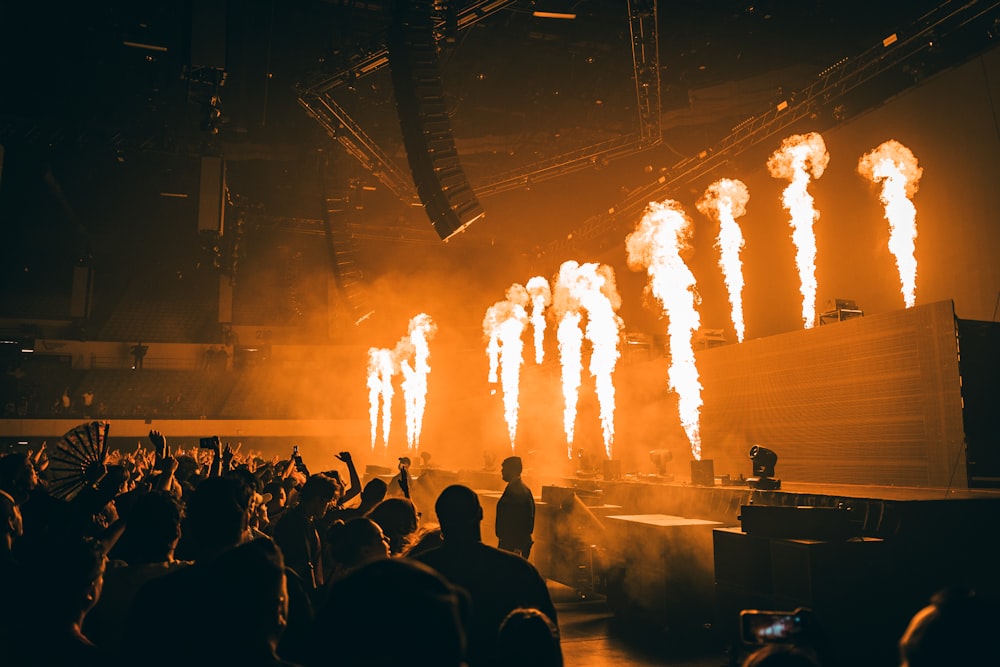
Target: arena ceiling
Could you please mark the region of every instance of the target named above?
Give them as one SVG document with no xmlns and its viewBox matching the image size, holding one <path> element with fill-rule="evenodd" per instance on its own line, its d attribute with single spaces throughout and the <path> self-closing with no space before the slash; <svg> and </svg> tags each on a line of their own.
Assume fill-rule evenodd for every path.
<svg viewBox="0 0 1000 667">
<path fill-rule="evenodd" d="M 157 235 L 142 219 L 191 214 L 201 155 L 224 155 L 228 164 L 229 202 L 245 207 L 260 225 L 288 233 L 315 232 L 327 190 L 340 190 L 350 195 L 356 239 L 378 249 L 401 243 L 440 244 L 422 211 L 397 195 L 302 106 L 303 92 L 323 88 L 389 159 L 408 174 L 388 66 L 358 74 L 351 69 L 382 47 L 391 3 L 356 0 L 256 0 L 177 3 L 164 0 L 119 0 L 95 5 L 6 4 L 0 16 L 4 95 L 0 96 L 0 143 L 5 147 L 0 183 L 0 208 L 9 224 L 4 270 L 27 273 L 26 260 L 44 244 L 63 239 L 55 255 L 68 261 L 86 252 L 156 244 L 171 237 L 169 229 Z M 572 233 L 578 226 L 676 164 L 714 144 L 746 118 L 773 106 L 830 66 L 859 53 L 943 4 L 936 0 L 699 1 L 520 0 L 489 3 L 466 0 L 450 6 L 457 16 L 474 5 L 488 7 L 485 16 L 441 28 L 441 72 L 456 146 L 473 189 L 481 188 L 486 218 L 470 228 L 462 244 L 511 245 L 535 251 Z M 642 130 L 641 97 L 637 96 L 632 7 L 656 7 L 654 64 L 659 91 L 660 138 L 635 145 L 626 140 Z M 188 196 L 188 208 L 172 209 L 171 195 Z M 596 156 L 584 168 L 565 157 Z M 618 141 L 621 151 L 593 151 Z M 529 206 L 546 220 L 520 214 Z M 543 178 L 532 178 L 539 165 L 548 165 Z"/>
</svg>

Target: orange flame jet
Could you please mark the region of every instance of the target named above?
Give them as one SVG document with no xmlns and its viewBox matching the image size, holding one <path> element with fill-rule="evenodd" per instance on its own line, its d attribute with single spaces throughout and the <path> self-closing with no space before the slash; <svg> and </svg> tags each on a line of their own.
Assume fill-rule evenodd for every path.
<svg viewBox="0 0 1000 667">
<path fill-rule="evenodd" d="M 875 183 L 882 181 L 880 198 L 885 208 L 885 217 L 889 223 L 890 231 L 888 246 L 895 258 L 900 278 L 902 295 L 906 309 L 912 307 L 915 303 L 917 264 L 915 256 L 915 240 L 917 236 L 916 211 L 911 199 L 916 192 L 923 171 L 910 149 L 894 139 L 885 142 L 859 160 L 858 172 Z"/>
<path fill-rule="evenodd" d="M 647 289 L 660 301 L 668 320 L 668 343 L 670 354 L 670 366 L 668 372 L 669 387 L 677 394 L 680 420 L 696 460 L 701 460 L 700 409 L 702 405 L 701 386 L 695 361 L 692 339 L 693 332 L 700 328 L 700 317 L 696 307 L 700 300 L 696 288 L 695 277 L 682 258 L 682 253 L 689 250 L 693 229 L 692 222 L 677 201 L 668 200 L 661 202 L 651 202 L 634 232 L 627 237 L 626 246 L 629 267 L 635 270 L 646 269 L 649 280 Z"/>
<path fill-rule="evenodd" d="M 802 296 L 802 316 L 804 328 L 812 328 L 816 322 L 816 300 L 817 284 L 815 274 L 816 245 L 814 231 L 814 222 L 820 217 L 814 206 L 814 201 L 808 190 L 809 180 L 821 177 L 830 159 L 821 135 L 814 132 L 803 135 L 794 135 L 785 139 L 780 147 L 769 159 L 767 165 L 772 177 L 791 181 L 782 193 L 782 202 L 791 215 L 790 222 L 793 242 L 796 247 L 796 264 L 800 278 L 800 289 Z"/>
</svg>

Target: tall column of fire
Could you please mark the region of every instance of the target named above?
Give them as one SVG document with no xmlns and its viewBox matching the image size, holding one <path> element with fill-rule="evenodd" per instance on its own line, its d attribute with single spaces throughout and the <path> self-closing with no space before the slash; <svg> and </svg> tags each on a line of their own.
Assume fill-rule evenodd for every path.
<svg viewBox="0 0 1000 667">
<path fill-rule="evenodd" d="M 895 258 L 900 278 L 901 290 L 906 309 L 915 305 L 917 263 L 915 258 L 916 220 L 916 210 L 910 198 L 916 193 L 923 171 L 910 149 L 894 139 L 883 143 L 859 159 L 858 172 L 875 183 L 882 182 L 880 197 L 885 209 L 885 217 L 889 223 L 890 231 L 888 246 Z"/>
<path fill-rule="evenodd" d="M 575 267 L 575 262 L 568 262 L 562 265 L 556 279 L 553 294 L 553 306 L 557 320 L 557 338 L 561 369 L 561 383 L 564 401 L 563 417 L 564 429 L 567 440 L 567 457 L 572 461 L 579 388 L 582 377 L 582 348 L 583 338 L 581 305 L 577 296 L 568 286 L 571 267 Z"/>
<path fill-rule="evenodd" d="M 745 214 L 750 192 L 742 181 L 731 179 L 720 179 L 708 187 L 696 206 L 703 215 L 719 222 L 719 229 L 716 245 L 720 253 L 719 262 L 728 291 L 731 307 L 731 316 L 738 342 L 743 342 L 745 331 L 742 296 L 744 284 L 743 268 L 740 255 L 744 245 L 744 238 L 741 230 L 735 219 Z"/>
<path fill-rule="evenodd" d="M 367 379 L 367 384 L 369 391 L 369 411 L 371 427 L 371 446 L 374 454 L 377 439 L 380 411 L 381 413 L 382 435 L 384 448 L 388 447 L 392 419 L 391 408 L 394 391 L 392 380 L 394 373 L 394 362 L 392 350 L 384 348 L 370 348 L 368 352 Z"/>
<path fill-rule="evenodd" d="M 530 319 L 533 331 L 533 339 L 536 364 L 541 364 L 544 359 L 545 311 L 551 303 L 552 299 L 550 285 L 544 277 L 534 276 L 526 284 L 526 289 L 531 301 Z"/>
<path fill-rule="evenodd" d="M 572 260 L 563 263 L 557 277 L 554 304 L 560 320 L 557 332 L 563 368 L 564 410 L 564 424 L 571 458 L 579 386 L 582 369 L 582 340 L 580 330 L 583 313 L 587 318 L 585 337 L 591 344 L 590 372 L 595 380 L 595 389 L 599 403 L 603 442 L 606 456 L 611 460 L 614 432 L 615 388 L 613 382 L 613 374 L 620 356 L 620 335 L 623 323 L 617 312 L 622 304 L 611 267 L 594 263 L 580 264 Z"/>
<path fill-rule="evenodd" d="M 791 181 L 782 193 L 782 202 L 791 215 L 790 222 L 793 242 L 796 247 L 796 264 L 799 273 L 802 298 L 802 316 L 804 328 L 812 328 L 816 321 L 816 301 L 817 285 L 815 273 L 816 242 L 814 232 L 814 222 L 820 218 L 808 189 L 811 178 L 821 178 L 830 159 L 821 135 L 814 132 L 803 135 L 794 135 L 785 139 L 779 149 L 769 158 L 767 165 L 772 177 Z"/>
<path fill-rule="evenodd" d="M 512 453 L 515 447 L 519 404 L 519 393 L 520 371 L 523 360 L 523 334 L 528 322 L 528 315 L 525 307 L 529 300 L 528 291 L 521 284 L 513 284 L 507 291 L 506 300 L 498 302 L 487 310 L 483 323 L 484 334 L 487 339 L 487 350 L 490 360 L 489 382 L 495 384 L 498 380 L 498 371 L 503 393 L 504 411 Z"/>
<path fill-rule="evenodd" d="M 423 417 L 426 405 L 427 379 L 430 371 L 429 360 L 430 355 L 429 342 L 436 332 L 436 325 L 428 315 L 421 313 L 410 320 L 407 336 L 397 345 L 400 361 L 400 369 L 403 376 L 402 387 L 404 394 L 408 449 L 415 451 L 419 446 Z"/>
<path fill-rule="evenodd" d="M 436 325 L 429 315 L 422 313 L 411 318 L 408 327 L 408 334 L 400 339 L 392 350 L 381 348 L 370 348 L 368 353 L 367 380 L 373 451 L 375 447 L 379 414 L 381 407 L 383 446 L 388 449 L 392 415 L 391 406 L 394 395 L 392 377 L 398 373 L 402 375 L 401 387 L 404 397 L 408 450 L 418 449 L 426 401 L 427 381 L 430 371 L 429 359 L 430 355 L 429 342 L 436 332 Z"/>
<path fill-rule="evenodd" d="M 702 403 L 701 386 L 695 361 L 692 339 L 693 332 L 700 328 L 700 316 L 695 306 L 701 301 L 697 293 L 695 278 L 681 256 L 691 249 L 690 242 L 693 231 L 692 222 L 677 201 L 668 200 L 663 202 L 651 202 L 634 232 L 626 238 L 626 247 L 629 267 L 635 270 L 646 269 L 648 276 L 647 288 L 660 302 L 668 319 L 668 345 L 670 353 L 670 366 L 668 372 L 669 387 L 677 394 L 680 420 L 696 460 L 701 460 L 700 411 Z"/>
</svg>

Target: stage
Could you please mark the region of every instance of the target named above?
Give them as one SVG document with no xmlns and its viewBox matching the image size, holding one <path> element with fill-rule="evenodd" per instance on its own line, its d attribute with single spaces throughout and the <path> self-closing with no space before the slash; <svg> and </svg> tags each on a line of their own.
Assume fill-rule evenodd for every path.
<svg viewBox="0 0 1000 667">
<path fill-rule="evenodd" d="M 890 655 L 885 639 L 899 636 L 909 617 L 939 588 L 957 585 L 1000 596 L 1000 570 L 995 563 L 993 531 L 1000 517 L 1000 417 L 994 398 L 1000 394 L 1000 324 L 958 320 L 949 300 L 699 351 L 695 355 L 703 389 L 698 464 L 678 417 L 676 398 L 667 390 L 667 360 L 660 356 L 623 367 L 616 378 L 619 400 L 612 460 L 599 460 L 606 450 L 598 443 L 596 465 L 568 459 L 562 432 L 527 433 L 547 422 L 526 415 L 515 452 L 525 459 L 524 480 L 537 496 L 536 543 L 530 558 L 546 577 L 574 588 L 582 596 L 604 595 L 616 614 L 668 625 L 712 626 L 728 641 L 735 641 L 735 621 L 741 608 L 813 608 L 832 637 L 851 645 L 872 645 L 872 655 Z M 338 467 L 334 454 L 369 442 L 369 428 L 363 420 L 134 420 L 114 422 L 114 434 L 139 439 L 153 427 L 174 437 L 216 434 L 255 449 L 254 437 L 280 443 L 283 449 L 264 453 L 286 456 L 289 441 L 302 443 L 312 469 Z M 433 519 L 433 503 L 442 488 L 458 482 L 478 491 L 484 507 L 483 540 L 492 545 L 496 501 L 503 489 L 496 450 L 474 435 L 497 430 L 450 424 L 450 437 L 463 443 L 465 460 L 487 454 L 485 470 L 461 469 L 457 459 L 434 447 L 433 467 L 414 468 L 413 500 L 425 519 Z M 732 482 L 755 474 L 748 450 L 757 445 L 777 454 L 772 476 L 782 482 L 771 491 Z M 76 424 L 57 420 L 5 420 L 0 434 L 56 438 Z M 355 461 L 367 474 L 394 475 L 393 453 L 356 452 Z M 473 415 L 449 405 L 448 416 L 498 420 L 497 412 Z M 662 471 L 651 459 L 652 452 L 673 452 Z M 555 398 L 533 406 L 536 411 L 560 406 Z"/>
<path fill-rule="evenodd" d="M 537 498 L 536 543 L 531 559 L 545 576 L 575 589 L 582 598 L 604 595 L 616 615 L 633 622 L 674 629 L 711 627 L 720 641 L 739 643 L 738 612 L 747 608 L 781 610 L 812 609 L 828 640 L 840 647 L 839 660 L 862 665 L 892 664 L 898 639 L 911 615 L 936 591 L 946 586 L 967 586 L 987 595 L 1000 595 L 1000 569 L 996 565 L 993 530 L 1000 515 L 1000 492 L 992 490 L 897 487 L 783 482 L 780 491 L 760 491 L 741 486 L 703 486 L 647 479 L 565 479 L 557 486 L 542 486 Z M 492 545 L 492 521 L 499 490 L 479 489 L 485 512 L 484 540 Z M 475 482 L 483 484 L 482 473 L 475 474 Z"/>
</svg>

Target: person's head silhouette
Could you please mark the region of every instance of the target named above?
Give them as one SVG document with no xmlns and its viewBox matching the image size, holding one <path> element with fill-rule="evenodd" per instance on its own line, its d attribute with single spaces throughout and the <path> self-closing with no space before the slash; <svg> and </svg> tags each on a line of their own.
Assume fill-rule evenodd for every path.
<svg viewBox="0 0 1000 667">
<path fill-rule="evenodd" d="M 520 479 L 523 470 L 523 466 L 521 458 L 516 456 L 505 458 L 501 465 L 501 470 L 502 478 L 505 482 L 509 482 Z"/>
<path fill-rule="evenodd" d="M 400 554 L 408 544 L 409 537 L 414 534 L 418 526 L 418 517 L 414 504 L 407 498 L 389 498 L 382 501 L 371 510 L 366 516 L 379 525 L 389 539 L 393 554 Z"/>
<path fill-rule="evenodd" d="M 480 527 L 483 516 L 483 511 L 476 493 L 471 489 L 462 485 L 452 485 L 445 488 L 439 496 L 435 504 L 435 509 L 445 543 L 460 541 L 481 541 Z"/>
<path fill-rule="evenodd" d="M 379 558 L 389 557 L 389 539 L 378 524 L 370 518 L 356 517 L 345 522 L 337 521 L 331 525 L 327 532 L 331 555 L 337 564 L 346 569 L 352 568 Z"/>
<path fill-rule="evenodd" d="M 497 644 L 500 661 L 502 665 L 516 665 L 520 667 L 563 667 L 563 660 L 558 629 L 548 616 L 539 610 L 532 608 L 519 608 L 510 612 L 500 626 Z"/>
<path fill-rule="evenodd" d="M 998 654 L 994 634 L 1000 625 L 1000 602 L 991 598 L 980 597 L 970 590 L 959 588 L 950 588 L 940 591 L 932 597 L 931 603 L 916 613 L 912 618 L 899 643 L 902 667 L 941 667 L 953 665 L 976 665 L 995 664 Z"/>
<path fill-rule="evenodd" d="M 360 566 L 332 585 L 328 604 L 319 612 L 314 629 L 313 654 L 320 658 L 316 664 L 327 664 L 330 655 L 336 654 L 338 664 L 366 667 L 406 664 L 457 667 L 465 664 L 465 627 L 469 606 L 467 595 L 428 566 L 409 558 L 383 558 Z"/>
</svg>

